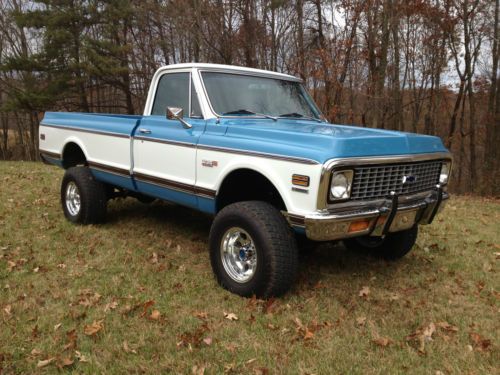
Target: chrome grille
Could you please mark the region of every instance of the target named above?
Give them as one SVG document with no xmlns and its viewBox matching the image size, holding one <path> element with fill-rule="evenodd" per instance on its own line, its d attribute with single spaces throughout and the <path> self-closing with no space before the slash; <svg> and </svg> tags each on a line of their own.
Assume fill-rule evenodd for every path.
<svg viewBox="0 0 500 375">
<path fill-rule="evenodd" d="M 400 164 L 394 164 L 371 166 L 355 167 L 351 193 L 351 200 L 362 200 L 382 198 L 386 197 L 393 191 L 397 194 L 412 194 L 430 190 L 439 182 L 439 178 L 442 162 L 441 160 L 435 161 Z M 403 182 L 405 176 L 411 181 Z"/>
</svg>

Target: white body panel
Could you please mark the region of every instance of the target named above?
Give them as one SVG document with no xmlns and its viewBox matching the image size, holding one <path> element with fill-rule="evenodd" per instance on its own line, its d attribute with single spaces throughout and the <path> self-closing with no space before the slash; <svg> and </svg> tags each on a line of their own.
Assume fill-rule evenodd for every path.
<svg viewBox="0 0 500 375">
<path fill-rule="evenodd" d="M 131 165 L 130 144 L 130 137 L 119 137 L 112 135 L 98 134 L 87 132 L 76 132 L 70 129 L 63 129 L 40 125 L 40 133 L 45 134 L 45 140 L 40 141 L 40 151 L 46 151 L 62 155 L 65 146 L 72 142 L 77 144 L 82 150 L 89 162 L 103 164 L 122 169 L 129 170 Z"/>
<path fill-rule="evenodd" d="M 194 185 L 196 178 L 196 149 L 193 147 L 186 147 L 152 142 L 140 140 L 134 140 L 134 173 L 140 173 L 181 183 Z"/>
<path fill-rule="evenodd" d="M 316 205 L 317 194 L 322 165 L 318 164 L 314 165 L 299 164 L 290 161 L 276 160 L 260 157 L 234 154 L 225 152 L 200 149 L 197 152 L 197 178 L 196 185 L 204 188 L 208 188 L 218 192 L 225 177 L 235 170 L 242 169 L 250 169 L 260 173 L 268 179 L 278 190 L 287 208 L 287 211 L 296 214 L 303 214 L 315 211 Z M 308 193 L 292 191 L 292 174 L 298 174 L 310 176 L 310 186 L 307 188 L 302 188 Z M 206 167 L 202 165 L 203 160 L 212 161 L 217 161 L 217 167 Z"/>
</svg>

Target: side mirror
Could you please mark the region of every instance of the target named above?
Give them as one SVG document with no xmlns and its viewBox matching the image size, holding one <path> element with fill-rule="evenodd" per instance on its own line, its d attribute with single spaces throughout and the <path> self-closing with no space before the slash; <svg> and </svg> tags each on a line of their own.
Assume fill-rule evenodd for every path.
<svg viewBox="0 0 500 375">
<path fill-rule="evenodd" d="M 180 121 L 184 128 L 188 129 L 192 128 L 192 125 L 187 122 L 183 119 L 183 110 L 182 108 L 174 107 L 167 107 L 166 112 L 166 118 L 170 120 L 176 120 Z"/>
</svg>

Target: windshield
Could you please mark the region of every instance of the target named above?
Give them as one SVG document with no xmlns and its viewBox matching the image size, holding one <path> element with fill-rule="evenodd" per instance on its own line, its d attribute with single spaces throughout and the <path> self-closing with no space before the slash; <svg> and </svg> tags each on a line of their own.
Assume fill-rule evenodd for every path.
<svg viewBox="0 0 500 375">
<path fill-rule="evenodd" d="M 316 120 L 320 119 L 320 113 L 309 95 L 300 82 L 238 74 L 214 72 L 202 72 L 202 76 L 213 110 L 220 116 L 228 115 L 233 116 L 237 115 L 250 116 L 248 115 L 298 118 L 309 117 Z"/>
</svg>

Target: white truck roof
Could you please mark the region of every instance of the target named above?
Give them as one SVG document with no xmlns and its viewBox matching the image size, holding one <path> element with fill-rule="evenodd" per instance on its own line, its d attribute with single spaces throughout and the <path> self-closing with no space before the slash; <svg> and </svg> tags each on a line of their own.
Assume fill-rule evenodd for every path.
<svg viewBox="0 0 500 375">
<path fill-rule="evenodd" d="M 290 75 L 266 70 L 244 67 L 239 66 L 218 64 L 200 63 L 182 63 L 180 64 L 173 64 L 160 67 L 157 71 L 157 74 L 161 72 L 169 70 L 186 69 L 210 70 L 219 71 L 230 71 L 252 73 L 258 75 L 272 76 L 281 79 L 297 81 L 301 81 L 301 79 L 297 77 Z"/>
</svg>

